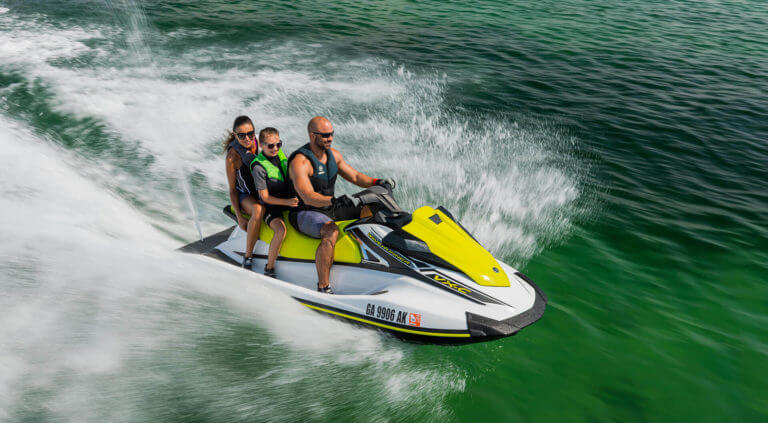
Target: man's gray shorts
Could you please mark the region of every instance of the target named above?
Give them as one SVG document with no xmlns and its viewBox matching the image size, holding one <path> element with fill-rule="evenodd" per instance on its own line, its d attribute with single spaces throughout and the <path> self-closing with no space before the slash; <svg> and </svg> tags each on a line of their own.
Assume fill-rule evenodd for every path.
<svg viewBox="0 0 768 423">
<path fill-rule="evenodd" d="M 298 211 L 296 215 L 297 229 L 302 233 L 313 238 L 321 238 L 320 230 L 328 222 L 332 221 L 332 219 L 326 215 L 320 212 L 311 210 Z"/>
</svg>

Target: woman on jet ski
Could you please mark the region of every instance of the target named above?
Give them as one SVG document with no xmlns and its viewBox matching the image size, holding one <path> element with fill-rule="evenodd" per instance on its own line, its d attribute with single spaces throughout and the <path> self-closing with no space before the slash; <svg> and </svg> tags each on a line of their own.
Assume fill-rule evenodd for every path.
<svg viewBox="0 0 768 423">
<path fill-rule="evenodd" d="M 250 118 L 244 115 L 237 117 L 234 121 L 232 131 L 224 141 L 223 146 L 226 153 L 226 171 L 229 188 L 229 196 L 233 211 L 237 219 L 239 227 L 247 232 L 246 252 L 241 267 L 251 268 L 252 251 L 259 233 L 260 223 L 264 213 L 264 207 L 257 201 L 257 192 L 249 167 L 255 158 L 258 150 L 255 140 L 255 129 Z M 244 214 L 250 215 L 249 219 L 245 218 Z"/>
<path fill-rule="evenodd" d="M 275 277 L 274 265 L 286 233 L 286 228 L 282 217 L 284 212 L 298 205 L 298 199 L 293 192 L 288 178 L 287 159 L 281 148 L 282 144 L 277 129 L 268 127 L 261 130 L 259 134 L 259 143 L 262 150 L 251 163 L 251 167 L 254 183 L 262 202 L 265 206 L 264 220 L 273 231 L 274 235 L 270 243 L 267 262 L 264 271 L 265 276 Z"/>
</svg>

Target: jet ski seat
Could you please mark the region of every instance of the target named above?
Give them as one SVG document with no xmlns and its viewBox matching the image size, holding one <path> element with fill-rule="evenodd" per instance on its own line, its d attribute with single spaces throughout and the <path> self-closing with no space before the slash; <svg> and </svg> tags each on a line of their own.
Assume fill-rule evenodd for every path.
<svg viewBox="0 0 768 423">
<path fill-rule="evenodd" d="M 288 259 L 314 261 L 317 248 L 321 240 L 309 237 L 301 233 L 290 224 L 287 211 L 283 213 L 283 218 L 286 228 L 286 236 L 280 250 L 279 256 Z M 346 233 L 342 230 L 348 225 L 356 220 L 345 220 L 336 222 L 340 230 L 340 233 L 336 245 L 334 257 L 334 262 L 347 263 L 361 263 L 362 257 L 358 243 Z M 259 239 L 267 244 L 271 242 L 274 232 L 265 223 L 260 226 Z M 236 222 L 236 218 L 230 204 L 223 208 L 224 213 Z M 251 216 L 244 215 L 248 218 Z"/>
</svg>

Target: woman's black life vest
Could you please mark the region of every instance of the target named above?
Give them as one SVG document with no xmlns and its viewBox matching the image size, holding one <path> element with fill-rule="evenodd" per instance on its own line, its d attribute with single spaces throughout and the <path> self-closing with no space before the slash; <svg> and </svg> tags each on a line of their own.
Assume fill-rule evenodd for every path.
<svg viewBox="0 0 768 423">
<path fill-rule="evenodd" d="M 250 165 L 256 156 L 252 153 L 244 148 L 237 140 L 233 140 L 228 147 L 228 149 L 234 149 L 239 154 L 241 161 L 241 166 L 236 171 L 236 189 L 241 193 L 250 195 L 256 197 L 257 193 L 253 179 L 250 170 Z"/>
<path fill-rule="evenodd" d="M 309 177 L 312 186 L 314 191 L 320 194 L 333 197 L 334 195 L 335 182 L 338 174 L 338 169 L 334 155 L 331 149 L 326 150 L 327 161 L 325 165 L 319 161 L 311 150 L 308 143 L 292 153 L 288 161 L 290 163 L 294 159 L 297 154 L 302 154 L 312 163 L 313 169 L 313 175 Z M 315 207 L 305 204 L 299 196 L 299 203 L 298 210 L 315 210 L 331 216 L 333 210 L 330 206 L 322 208 Z"/>
</svg>

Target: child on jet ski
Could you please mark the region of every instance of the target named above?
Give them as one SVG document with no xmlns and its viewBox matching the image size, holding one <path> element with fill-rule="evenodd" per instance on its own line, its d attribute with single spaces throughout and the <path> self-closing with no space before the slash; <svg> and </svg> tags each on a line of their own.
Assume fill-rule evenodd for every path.
<svg viewBox="0 0 768 423">
<path fill-rule="evenodd" d="M 274 233 L 268 252 L 268 258 L 264 270 L 266 276 L 275 277 L 275 262 L 286 233 L 286 227 L 282 217 L 284 211 L 294 208 L 299 204 L 298 198 L 294 195 L 288 177 L 287 158 L 281 149 L 282 145 L 278 130 L 270 126 L 261 130 L 258 137 L 261 151 L 251 162 L 251 170 L 255 187 L 265 208 L 264 220 Z"/>
</svg>

